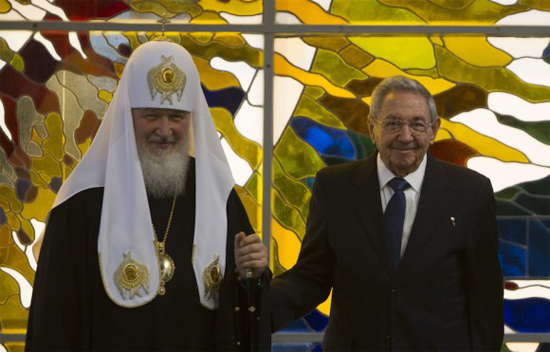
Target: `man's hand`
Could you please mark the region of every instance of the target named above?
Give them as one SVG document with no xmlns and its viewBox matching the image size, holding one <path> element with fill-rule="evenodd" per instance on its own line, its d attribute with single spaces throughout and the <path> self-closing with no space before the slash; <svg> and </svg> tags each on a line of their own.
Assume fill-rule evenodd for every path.
<svg viewBox="0 0 550 352">
<path fill-rule="evenodd" d="M 235 255 L 235 262 L 240 278 L 242 279 L 246 278 L 246 269 L 252 269 L 253 277 L 255 279 L 259 278 L 263 273 L 268 265 L 267 260 L 267 249 L 257 234 L 252 234 L 247 236 L 244 232 L 239 232 L 235 237 L 234 251 Z"/>
</svg>

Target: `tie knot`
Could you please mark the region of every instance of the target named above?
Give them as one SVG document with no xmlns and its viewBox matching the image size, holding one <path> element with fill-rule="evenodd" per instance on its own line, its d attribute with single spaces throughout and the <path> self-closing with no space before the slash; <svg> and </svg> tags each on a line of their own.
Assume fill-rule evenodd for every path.
<svg viewBox="0 0 550 352">
<path fill-rule="evenodd" d="M 409 184 L 405 179 L 396 177 L 392 179 L 387 183 L 391 186 L 390 187 L 395 191 L 393 192 L 401 192 L 411 186 Z"/>
</svg>

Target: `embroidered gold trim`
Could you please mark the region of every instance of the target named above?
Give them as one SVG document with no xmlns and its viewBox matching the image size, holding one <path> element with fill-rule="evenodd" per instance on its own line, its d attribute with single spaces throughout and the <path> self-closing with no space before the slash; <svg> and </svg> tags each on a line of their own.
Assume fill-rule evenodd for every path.
<svg viewBox="0 0 550 352">
<path fill-rule="evenodd" d="M 178 102 L 180 101 L 186 84 L 186 76 L 184 72 L 173 63 L 173 56 L 166 57 L 161 54 L 161 63 L 148 71 L 147 78 L 148 84 L 150 91 L 152 100 L 156 99 L 155 98 L 158 91 L 161 95 L 160 103 L 161 105 L 167 100 L 172 106 L 172 95 L 176 93 Z"/>
<path fill-rule="evenodd" d="M 223 276 L 219 262 L 219 255 L 215 253 L 214 260 L 203 270 L 203 281 L 205 286 L 205 290 L 204 294 L 206 299 L 211 300 L 217 301 L 219 292 L 223 278 Z"/>
<path fill-rule="evenodd" d="M 149 272 L 146 266 L 133 259 L 131 255 L 131 251 L 124 253 L 124 259 L 114 273 L 114 281 L 125 301 L 129 290 L 130 300 L 135 296 L 142 297 L 139 291 L 142 287 L 148 295 L 149 285 Z"/>
</svg>

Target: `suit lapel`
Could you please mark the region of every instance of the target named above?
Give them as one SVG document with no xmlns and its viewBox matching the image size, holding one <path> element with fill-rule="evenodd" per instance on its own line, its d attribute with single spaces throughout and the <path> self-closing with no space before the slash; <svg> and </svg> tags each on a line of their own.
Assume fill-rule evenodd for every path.
<svg viewBox="0 0 550 352">
<path fill-rule="evenodd" d="M 431 155 L 427 154 L 428 159 L 416 215 L 407 246 L 397 272 L 399 276 L 403 275 L 420 255 L 423 248 L 434 232 L 437 225 L 444 217 L 450 204 L 446 191 L 450 188 L 451 184 L 444 172 L 440 168 L 437 161 Z"/>
<path fill-rule="evenodd" d="M 373 155 L 361 163 L 358 168 L 354 177 L 353 183 L 357 191 L 352 193 L 351 200 L 353 204 L 367 237 L 389 275 L 393 277 L 395 273 L 393 266 L 390 261 L 388 245 L 386 240 L 380 196 L 380 190 L 376 164 L 376 152 Z"/>
</svg>

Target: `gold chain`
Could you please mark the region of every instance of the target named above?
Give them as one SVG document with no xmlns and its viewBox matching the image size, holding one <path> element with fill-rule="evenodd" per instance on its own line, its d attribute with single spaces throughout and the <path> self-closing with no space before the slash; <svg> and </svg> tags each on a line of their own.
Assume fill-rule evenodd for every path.
<svg viewBox="0 0 550 352">
<path fill-rule="evenodd" d="M 166 230 L 162 242 L 158 241 L 158 237 L 154 224 L 152 224 L 155 238 L 155 242 L 156 242 L 160 252 L 164 252 L 165 244 L 171 225 L 172 220 L 175 208 L 176 200 L 177 200 L 177 196 L 175 193 L 173 200 L 171 210 L 168 221 Z"/>
</svg>

